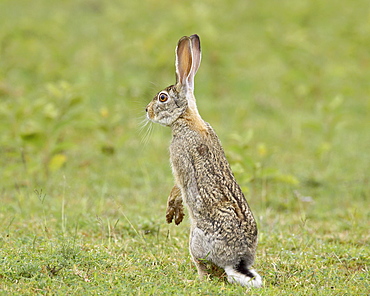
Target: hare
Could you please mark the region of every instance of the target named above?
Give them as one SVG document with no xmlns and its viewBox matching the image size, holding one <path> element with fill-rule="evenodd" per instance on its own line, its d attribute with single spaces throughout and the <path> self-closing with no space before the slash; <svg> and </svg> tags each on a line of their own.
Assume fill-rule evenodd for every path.
<svg viewBox="0 0 370 296">
<path fill-rule="evenodd" d="M 174 186 L 168 199 L 168 206 L 166 216 L 168 224 L 174 219 L 177 226 L 184 217 L 182 200 L 189 211 L 191 226 L 189 248 L 192 259 L 196 266 L 200 279 L 208 274 L 206 262 L 210 262 L 215 265 L 224 269 L 230 283 L 237 283 L 243 286 L 254 287 L 262 287 L 262 277 L 252 269 L 257 243 L 257 225 L 241 189 L 237 183 L 226 158 L 220 141 L 211 126 L 202 119 L 197 109 L 194 93 L 194 77 L 200 65 L 201 59 L 201 50 L 199 36 L 195 34 L 189 37 L 185 36 L 178 41 L 176 49 L 176 84 L 168 87 L 158 93 L 147 106 L 146 111 L 147 117 L 150 121 L 171 127 L 172 131 L 172 140 L 170 146 L 170 160 L 175 182 Z"/>
</svg>

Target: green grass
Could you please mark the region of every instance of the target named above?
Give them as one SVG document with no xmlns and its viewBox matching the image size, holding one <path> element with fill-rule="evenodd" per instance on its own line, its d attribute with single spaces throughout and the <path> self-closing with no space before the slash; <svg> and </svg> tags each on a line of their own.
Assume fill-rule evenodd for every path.
<svg viewBox="0 0 370 296">
<path fill-rule="evenodd" d="M 188 254 L 188 220 L 177 226 L 165 224 L 166 198 L 173 184 L 168 158 L 169 129 L 156 125 L 148 138 L 141 128 L 145 107 L 156 92 L 174 82 L 174 48 L 180 36 L 198 33 L 202 39 L 203 62 L 196 78 L 196 94 L 200 113 L 217 131 L 236 176 L 245 193 L 259 224 L 259 244 L 255 268 L 264 277 L 263 289 L 248 291 L 251 295 L 367 295 L 370 290 L 369 226 L 370 114 L 370 29 L 368 0 L 350 1 L 230 1 L 220 4 L 210 1 L 34 1 L 2 0 L 0 6 L 0 295 L 239 295 L 246 289 L 230 285 L 221 277 L 214 277 L 204 282 L 199 281 Z"/>
</svg>

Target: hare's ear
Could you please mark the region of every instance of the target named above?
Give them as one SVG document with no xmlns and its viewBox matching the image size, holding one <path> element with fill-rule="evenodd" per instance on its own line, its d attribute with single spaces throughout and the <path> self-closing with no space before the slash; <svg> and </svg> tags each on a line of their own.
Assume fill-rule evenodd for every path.
<svg viewBox="0 0 370 296">
<path fill-rule="evenodd" d="M 194 87 L 194 78 L 199 68 L 201 60 L 201 52 L 200 39 L 198 35 L 194 34 L 189 37 L 191 41 L 192 57 L 192 66 L 190 74 L 188 78 L 188 82 L 190 87 L 193 89 Z"/>
<path fill-rule="evenodd" d="M 179 85 L 187 85 L 189 76 L 192 69 L 192 63 L 193 65 L 192 58 L 192 54 L 191 41 L 189 37 L 185 36 L 180 39 L 176 48 L 176 64 L 175 62 L 176 70 L 176 84 Z"/>
</svg>

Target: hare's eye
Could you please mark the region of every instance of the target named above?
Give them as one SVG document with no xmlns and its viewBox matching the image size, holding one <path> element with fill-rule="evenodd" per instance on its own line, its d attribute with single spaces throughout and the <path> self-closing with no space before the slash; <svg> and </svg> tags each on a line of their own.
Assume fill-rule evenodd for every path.
<svg viewBox="0 0 370 296">
<path fill-rule="evenodd" d="M 162 94 L 159 94 L 158 98 L 160 102 L 166 102 L 168 99 L 168 95 L 164 93 L 160 93 Z"/>
</svg>

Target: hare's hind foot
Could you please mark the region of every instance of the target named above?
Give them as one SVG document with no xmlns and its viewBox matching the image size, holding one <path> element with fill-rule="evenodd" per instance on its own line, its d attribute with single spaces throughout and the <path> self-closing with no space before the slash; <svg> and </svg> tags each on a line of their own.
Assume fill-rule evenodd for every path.
<svg viewBox="0 0 370 296">
<path fill-rule="evenodd" d="M 262 279 L 260 275 L 254 270 L 252 269 L 248 269 L 247 267 L 239 265 L 238 267 L 227 266 L 225 267 L 225 271 L 228 277 L 228 281 L 231 283 L 240 284 L 238 285 L 249 287 L 253 287 L 258 288 L 262 286 Z"/>
<path fill-rule="evenodd" d="M 206 263 L 202 260 L 200 260 L 192 258 L 192 260 L 194 263 L 197 269 L 198 275 L 200 279 L 201 280 L 205 279 L 209 274 Z"/>
<path fill-rule="evenodd" d="M 199 278 L 201 280 L 213 278 L 217 278 L 222 279 L 220 278 L 225 278 L 226 274 L 223 268 L 218 266 L 207 260 L 199 259 L 201 260 L 194 260 L 192 257 L 192 260 L 196 266 Z"/>
</svg>

